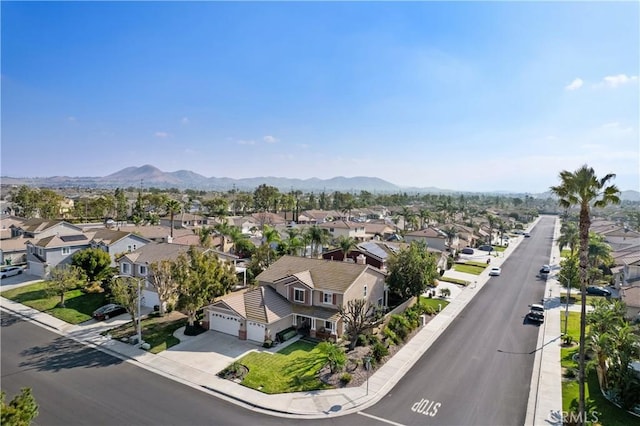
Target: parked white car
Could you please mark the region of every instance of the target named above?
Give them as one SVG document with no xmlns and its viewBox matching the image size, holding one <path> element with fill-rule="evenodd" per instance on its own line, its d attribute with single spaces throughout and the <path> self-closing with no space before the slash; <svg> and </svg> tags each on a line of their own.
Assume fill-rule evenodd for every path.
<svg viewBox="0 0 640 426">
<path fill-rule="evenodd" d="M 5 278 L 13 276 L 22 274 L 24 269 L 20 266 L 5 266 L 7 267 L 3 267 L 0 271 L 0 278 L 4 279 Z"/>
<path fill-rule="evenodd" d="M 501 268 L 499 267 L 492 267 L 489 272 L 489 276 L 500 276 L 501 274 Z"/>
</svg>

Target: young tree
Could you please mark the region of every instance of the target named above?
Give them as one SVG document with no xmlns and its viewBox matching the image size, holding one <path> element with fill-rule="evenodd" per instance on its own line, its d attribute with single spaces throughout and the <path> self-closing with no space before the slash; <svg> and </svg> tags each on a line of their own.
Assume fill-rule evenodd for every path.
<svg viewBox="0 0 640 426">
<path fill-rule="evenodd" d="M 160 315 L 164 316 L 166 307 L 175 305 L 178 297 L 178 283 L 175 278 L 174 270 L 175 266 L 174 262 L 169 260 L 162 260 L 149 264 L 149 282 L 155 289 L 158 295 L 159 302 Z"/>
<path fill-rule="evenodd" d="M 139 313 L 138 307 L 139 305 L 139 298 L 142 297 L 141 292 L 141 283 L 138 278 L 119 276 L 112 279 L 111 289 L 113 300 L 118 304 L 126 308 L 135 326 L 136 332 L 140 337 L 141 333 L 141 330 L 137 320 Z"/>
<path fill-rule="evenodd" d="M 210 252 L 201 252 L 192 245 L 186 254 L 182 254 L 176 261 L 175 278 L 178 283 L 179 294 L 178 307 L 186 312 L 189 326 L 193 328 L 196 318 L 196 312 L 211 302 L 215 297 L 223 295 L 230 291 L 237 282 L 233 265 L 220 261 L 216 255 Z"/>
<path fill-rule="evenodd" d="M 15 396 L 8 404 L 5 401 L 6 394 L 4 390 L 0 392 L 0 424 L 8 426 L 29 426 L 34 418 L 38 416 L 38 404 L 37 404 L 30 388 L 22 388 L 20 394 Z"/>
<path fill-rule="evenodd" d="M 72 265 L 76 266 L 83 270 L 89 282 L 93 282 L 107 278 L 111 271 L 111 256 L 106 252 L 97 248 L 91 248 L 79 251 L 74 254 L 71 261 Z"/>
<path fill-rule="evenodd" d="M 586 418 L 585 401 L 585 377 L 586 361 L 585 357 L 586 313 L 586 289 L 588 278 L 589 260 L 588 256 L 589 240 L 589 229 L 591 225 L 591 207 L 601 208 L 611 204 L 618 204 L 620 200 L 620 190 L 614 185 L 607 186 L 609 181 L 614 178 L 616 174 L 608 174 L 601 178 L 597 177 L 593 168 L 584 165 L 574 172 L 564 171 L 560 172 L 559 176 L 561 184 L 550 188 L 552 192 L 559 198 L 558 202 L 561 207 L 568 209 L 574 206 L 578 206 L 580 210 L 579 215 L 579 233 L 580 237 L 579 252 L 579 261 L 581 292 L 581 309 L 579 355 L 579 372 L 578 376 L 579 388 L 579 414 L 582 424 Z"/>
<path fill-rule="evenodd" d="M 60 298 L 59 306 L 64 307 L 65 305 L 65 293 L 79 287 L 87 280 L 82 270 L 76 266 L 70 265 L 64 265 L 62 266 L 57 266 L 50 271 L 50 275 L 47 281 L 48 283 L 47 292 L 52 295 L 59 296 Z"/>
<path fill-rule="evenodd" d="M 403 249 L 395 256 L 389 259 L 387 281 L 390 291 L 404 300 L 412 296 L 419 297 L 425 290 L 429 286 L 433 286 L 435 279 L 438 277 L 436 261 L 432 255 L 428 253 L 426 245 L 416 242 L 412 242 L 408 247 Z"/>
<path fill-rule="evenodd" d="M 339 316 L 343 321 L 350 340 L 349 348 L 354 349 L 359 335 L 373 327 L 375 319 L 374 310 L 375 312 L 375 307 L 367 303 L 366 299 L 353 299 L 348 301 L 346 306 L 340 304 L 339 311 Z"/>
</svg>

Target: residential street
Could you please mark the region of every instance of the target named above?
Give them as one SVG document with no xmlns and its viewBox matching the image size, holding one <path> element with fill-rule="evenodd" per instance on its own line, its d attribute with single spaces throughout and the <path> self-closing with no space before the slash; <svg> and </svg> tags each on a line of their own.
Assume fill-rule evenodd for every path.
<svg viewBox="0 0 640 426">
<path fill-rule="evenodd" d="M 328 394 L 299 395 L 310 406 L 325 406 L 327 418 L 322 420 L 304 420 L 306 424 L 367 425 L 389 423 L 412 425 L 432 424 L 461 425 L 499 425 L 524 424 L 539 327 L 522 323 L 529 304 L 540 302 L 546 285 L 535 277 L 540 265 L 549 261 L 554 218 L 543 217 L 532 232 L 532 237 L 522 240 L 502 266 L 502 274 L 479 287 L 478 292 L 406 375 L 376 404 L 354 415 L 330 416 L 345 410 L 344 403 L 332 402 Z M 214 424 L 229 425 L 290 423 L 302 420 L 293 415 L 274 417 L 214 397 L 194 380 L 188 386 L 93 349 L 2 312 L 2 387 L 11 395 L 17 393 L 21 386 L 31 386 L 41 408 L 37 424 Z M 290 398 L 263 395 L 262 399 L 271 401 Z M 356 387 L 343 394 L 361 397 Z M 289 407 L 298 406 L 297 399 L 284 404 Z"/>
<path fill-rule="evenodd" d="M 549 261 L 555 217 L 542 217 L 529 238 L 525 239 L 503 265 L 501 277 L 493 277 L 415 365 L 411 374 L 407 374 L 386 397 L 373 407 L 365 410 L 366 414 L 405 425 L 519 425 L 524 424 L 539 327 L 523 323 L 530 303 L 540 303 L 546 284 L 535 277 L 541 265 Z"/>
</svg>

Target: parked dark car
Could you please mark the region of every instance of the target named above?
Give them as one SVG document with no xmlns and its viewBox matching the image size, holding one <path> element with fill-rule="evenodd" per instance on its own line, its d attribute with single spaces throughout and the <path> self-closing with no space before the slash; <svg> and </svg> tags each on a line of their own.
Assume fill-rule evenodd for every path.
<svg viewBox="0 0 640 426">
<path fill-rule="evenodd" d="M 543 323 L 544 321 L 544 306 L 540 304 L 532 304 L 528 313 L 526 316 L 526 320 L 529 321 L 539 323 Z"/>
<path fill-rule="evenodd" d="M 493 246 L 489 245 L 482 245 L 478 247 L 478 250 L 484 251 L 491 252 L 494 250 Z"/>
<path fill-rule="evenodd" d="M 463 254 L 467 254 L 470 255 L 474 254 L 474 250 L 472 248 L 466 247 L 461 250 L 462 255 Z"/>
<path fill-rule="evenodd" d="M 603 287 L 595 286 L 588 286 L 586 290 L 587 290 L 587 294 L 594 295 L 609 297 L 611 296 L 611 291 Z"/>
<path fill-rule="evenodd" d="M 543 265 L 539 272 L 541 273 L 539 274 L 549 274 L 551 271 L 551 267 L 548 265 Z"/>
<path fill-rule="evenodd" d="M 93 312 L 92 316 L 95 320 L 100 321 L 109 319 L 127 312 L 126 308 L 120 305 L 114 304 L 109 304 L 103 306 L 99 308 Z"/>
</svg>

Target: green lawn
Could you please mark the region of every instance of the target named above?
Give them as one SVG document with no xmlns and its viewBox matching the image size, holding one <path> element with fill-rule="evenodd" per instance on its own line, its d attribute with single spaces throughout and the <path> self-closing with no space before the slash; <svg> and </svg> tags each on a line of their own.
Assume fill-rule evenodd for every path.
<svg viewBox="0 0 640 426">
<path fill-rule="evenodd" d="M 468 262 L 466 263 L 454 263 L 453 269 L 458 272 L 467 273 L 475 275 L 480 275 L 487 265 L 476 262 Z"/>
<path fill-rule="evenodd" d="M 594 424 L 600 424 L 608 426 L 622 426 L 636 424 L 640 424 L 638 419 L 625 411 L 617 407 L 603 397 L 599 387 L 597 376 L 595 369 L 587 369 L 587 380 L 585 384 L 585 399 L 588 416 L 597 416 L 597 419 L 590 417 L 589 420 L 594 420 Z M 579 394 L 577 378 L 574 380 L 569 380 L 563 379 L 562 386 L 563 411 L 577 413 L 578 400 Z M 570 348 L 561 348 L 561 365 L 565 368 L 574 368 L 577 377 L 578 363 L 573 360 L 573 355 L 578 353 L 578 345 Z M 568 332 L 573 338 L 576 343 L 579 339 L 580 313 L 576 312 L 569 312 Z M 564 332 L 565 317 L 563 312 L 561 315 L 561 331 Z"/>
<path fill-rule="evenodd" d="M 420 298 L 420 303 L 423 305 L 430 306 L 438 312 L 438 310 L 439 304 L 443 310 L 449 303 L 449 302 L 443 299 L 437 298 L 429 298 L 422 296 Z"/>
<path fill-rule="evenodd" d="M 242 381 L 242 385 L 269 394 L 326 389 L 331 387 L 318 380 L 317 375 L 324 363 L 315 344 L 297 341 L 274 354 L 266 352 L 251 352 L 239 360 L 240 364 L 248 367 L 249 371 Z"/>
<path fill-rule="evenodd" d="M 500 252 L 504 252 L 507 248 L 506 246 L 493 246 L 494 250 L 495 251 Z"/>
<path fill-rule="evenodd" d="M 571 294 L 570 300 L 570 304 L 575 304 L 580 302 L 581 295 L 578 289 L 572 289 Z M 586 300 L 587 305 L 590 306 L 594 301 L 598 300 L 607 299 L 603 296 L 587 295 Z M 564 304 L 567 298 L 567 294 L 566 290 L 561 292 L 560 302 Z"/>
<path fill-rule="evenodd" d="M 65 308 L 57 307 L 60 300 L 59 296 L 48 296 L 45 289 L 47 284 L 44 280 L 30 285 L 17 288 L 0 293 L 1 296 L 14 301 L 46 313 L 71 324 L 77 324 L 91 319 L 91 315 L 95 309 L 107 303 L 104 293 L 96 293 L 86 294 L 80 289 L 71 290 L 65 293 Z"/>
<path fill-rule="evenodd" d="M 560 254 L 561 257 L 563 258 L 567 258 L 569 257 L 571 253 L 570 249 L 563 249 Z"/>
<path fill-rule="evenodd" d="M 158 353 L 167 349 L 180 343 L 180 340 L 173 336 L 174 332 L 187 324 L 187 320 L 186 316 L 177 312 L 172 312 L 162 317 L 152 316 L 141 319 L 142 333 L 142 340 L 151 346 L 149 352 L 154 353 Z M 115 328 L 103 333 L 111 335 L 113 339 L 119 340 L 124 337 L 134 336 L 137 333 L 132 321 L 122 326 Z"/>
</svg>

